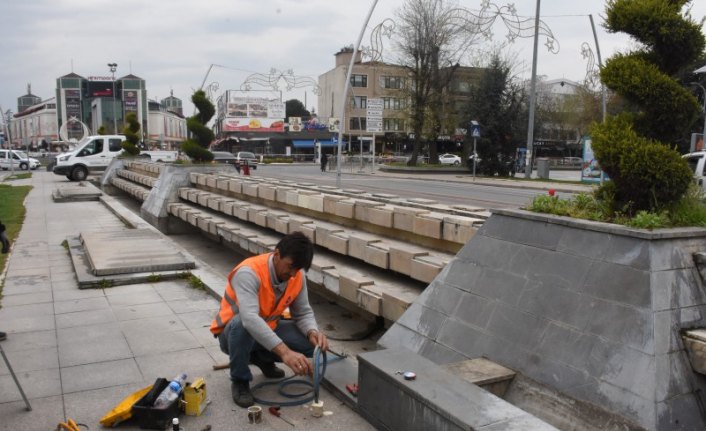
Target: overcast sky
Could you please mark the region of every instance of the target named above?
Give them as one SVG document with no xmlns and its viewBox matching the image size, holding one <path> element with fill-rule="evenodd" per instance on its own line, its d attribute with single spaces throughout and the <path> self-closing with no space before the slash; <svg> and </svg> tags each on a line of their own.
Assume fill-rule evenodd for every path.
<svg viewBox="0 0 706 431">
<path fill-rule="evenodd" d="M 251 73 L 269 74 L 270 69 L 293 70 L 295 75 L 315 78 L 334 66 L 334 53 L 344 46 L 354 43 L 373 0 L 8 0 L 0 0 L 0 107 L 17 112 L 17 97 L 26 94 L 27 84 L 31 82 L 33 94 L 45 99 L 55 96 L 56 78 L 72 72 L 85 76 L 111 76 L 106 63 L 116 62 L 118 66 L 117 77 L 132 73 L 146 80 L 149 99 L 159 100 L 169 95 L 170 90 L 185 102 L 187 114 L 191 114 L 190 94 L 201 84 L 210 65 L 216 63 L 206 83 L 218 82 L 221 91 L 238 88 Z M 594 45 L 588 14 L 593 14 L 604 60 L 617 50 L 630 48 L 630 40 L 624 35 L 607 34 L 602 27 L 605 1 L 597 0 L 543 0 L 541 17 L 551 28 L 561 47 L 559 54 L 548 53 L 544 46 L 545 38 L 541 38 L 538 73 L 552 78 L 564 78 L 579 81 L 585 76 L 586 62 L 580 55 L 582 41 Z M 531 69 L 532 48 L 531 39 L 522 39 L 507 48 L 517 53 L 516 72 L 529 76 Z M 403 4 L 403 0 L 379 0 L 362 45 L 369 45 L 369 29 L 395 13 Z M 310 90 L 284 91 L 283 99 L 298 98 L 303 101 L 306 93 L 308 109 L 316 105 L 316 98 Z M 514 4 L 518 14 L 524 17 L 533 17 L 536 6 L 535 0 L 516 0 Z M 698 22 L 706 13 L 706 1 L 698 0 L 692 5 L 692 15 Z M 501 22 L 493 27 L 495 42 L 502 42 L 508 32 Z M 461 6 L 476 11 L 480 10 L 481 0 L 458 2 Z M 497 2 L 498 7 L 510 4 Z"/>
</svg>

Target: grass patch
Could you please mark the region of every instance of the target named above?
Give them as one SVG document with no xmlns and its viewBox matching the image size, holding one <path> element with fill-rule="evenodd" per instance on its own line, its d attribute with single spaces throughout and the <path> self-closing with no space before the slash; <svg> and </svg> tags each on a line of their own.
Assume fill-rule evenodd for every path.
<svg viewBox="0 0 706 431">
<path fill-rule="evenodd" d="M 693 184 L 686 194 L 675 205 L 654 212 L 640 211 L 633 216 L 627 216 L 625 211 L 616 211 L 606 202 L 598 198 L 593 194 L 581 193 L 570 199 L 561 199 L 554 196 L 544 195 L 536 196 L 533 200 L 525 209 L 530 211 L 623 225 L 634 228 L 651 230 L 661 228 L 686 227 L 706 227 L 706 209 L 704 192 L 698 187 Z"/>
<path fill-rule="evenodd" d="M 6 181 L 10 181 L 17 180 L 28 179 L 32 177 L 32 173 L 28 172 L 24 172 L 26 173 L 19 173 L 12 175 L 8 176 L 3 180 Z"/>
<path fill-rule="evenodd" d="M 23 204 L 27 195 L 32 188 L 31 186 L 21 186 L 13 187 L 9 185 L 0 184 L 0 220 L 6 227 L 6 235 L 11 243 L 16 239 L 22 226 L 25 217 L 26 211 Z M 0 273 L 4 272 L 8 254 L 0 254 Z M 0 294 L 2 290 L 0 285 Z"/>
</svg>

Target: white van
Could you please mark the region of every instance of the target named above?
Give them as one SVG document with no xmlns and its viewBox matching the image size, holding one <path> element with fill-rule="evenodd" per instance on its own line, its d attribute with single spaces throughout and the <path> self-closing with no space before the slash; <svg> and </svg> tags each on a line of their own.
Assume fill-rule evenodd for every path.
<svg viewBox="0 0 706 431">
<path fill-rule="evenodd" d="M 14 169 L 21 170 L 36 169 L 42 165 L 37 159 L 29 157 L 26 152 L 15 150 L 0 149 L 0 169 L 5 170 Z"/>
<path fill-rule="evenodd" d="M 687 162 L 691 170 L 694 175 L 695 180 L 702 189 L 706 190 L 706 151 L 700 151 L 691 153 L 682 156 Z"/>
<path fill-rule="evenodd" d="M 85 180 L 89 172 L 104 170 L 109 165 L 113 158 L 122 152 L 121 144 L 126 138 L 122 135 L 99 135 L 85 137 L 78 143 L 73 151 L 59 154 L 56 159 L 56 163 L 53 168 L 53 172 L 58 175 L 63 175 L 73 181 L 81 181 Z"/>
</svg>

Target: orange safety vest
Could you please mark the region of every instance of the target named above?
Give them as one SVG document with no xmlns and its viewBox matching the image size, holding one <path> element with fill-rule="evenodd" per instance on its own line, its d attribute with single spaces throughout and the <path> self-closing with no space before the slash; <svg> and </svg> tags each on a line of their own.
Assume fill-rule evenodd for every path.
<svg viewBox="0 0 706 431">
<path fill-rule="evenodd" d="M 285 290 L 278 303 L 275 303 L 275 295 L 271 280 L 268 262 L 271 253 L 246 258 L 230 272 L 227 279 L 226 289 L 221 301 L 219 310 L 210 327 L 210 331 L 215 335 L 220 334 L 228 323 L 239 311 L 239 303 L 230 281 L 237 270 L 244 266 L 251 268 L 260 280 L 259 299 L 260 315 L 272 330 L 275 329 L 284 312 L 299 294 L 303 286 L 303 274 L 299 270 L 296 275 L 288 280 Z"/>
</svg>

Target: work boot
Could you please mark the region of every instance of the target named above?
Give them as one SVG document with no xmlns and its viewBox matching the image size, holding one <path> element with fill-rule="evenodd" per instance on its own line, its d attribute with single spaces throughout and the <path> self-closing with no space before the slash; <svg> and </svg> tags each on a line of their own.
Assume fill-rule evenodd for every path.
<svg viewBox="0 0 706 431">
<path fill-rule="evenodd" d="M 260 360 L 252 360 L 251 363 L 259 368 L 262 372 L 265 377 L 270 378 L 282 378 L 285 376 L 285 372 L 281 369 L 276 366 L 274 362 L 264 362 Z"/>
<path fill-rule="evenodd" d="M 4 332 L 0 332 L 0 341 L 3 341 L 7 339 L 7 334 Z"/>
<path fill-rule="evenodd" d="M 232 396 L 235 403 L 239 406 L 245 408 L 252 406 L 254 403 L 254 399 L 248 381 L 234 380 L 236 381 L 232 381 L 231 386 Z"/>
</svg>

